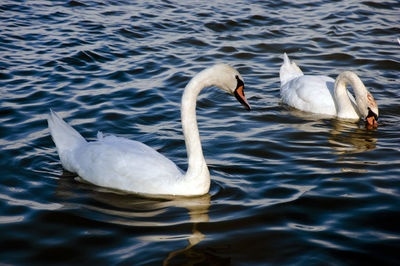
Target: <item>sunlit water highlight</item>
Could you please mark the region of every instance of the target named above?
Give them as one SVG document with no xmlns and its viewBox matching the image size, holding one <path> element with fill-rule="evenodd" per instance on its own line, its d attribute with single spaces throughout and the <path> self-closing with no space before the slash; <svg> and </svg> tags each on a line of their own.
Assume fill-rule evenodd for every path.
<svg viewBox="0 0 400 266">
<path fill-rule="evenodd" d="M 274 264 L 283 265 L 397 265 L 400 260 L 400 136 L 399 132 L 400 98 L 399 86 L 400 46 L 396 39 L 400 36 L 400 7 L 397 1 L 210 1 L 46 1 L 5 1 L 0 4 L 0 144 L 1 148 L 0 209 L 0 264 L 51 264 L 55 263 L 151 265 L 209 264 L 224 265 Z M 186 152 L 181 132 L 179 108 L 182 89 L 195 73 L 217 62 L 229 63 L 240 71 L 245 80 L 247 97 L 254 110 L 247 112 L 232 97 L 212 88 L 204 90 L 199 98 L 197 114 L 204 152 L 212 177 L 211 191 L 202 197 L 157 199 L 119 192 L 87 184 L 62 169 L 45 121 L 49 108 L 54 109 L 89 140 L 93 140 L 98 130 L 141 141 L 153 147 L 186 170 Z M 279 71 L 283 52 L 287 52 L 305 73 L 329 75 L 334 78 L 345 69 L 355 71 L 374 95 L 380 108 L 379 129 L 367 130 L 364 125 L 325 118 L 293 110 L 281 104 L 279 98 Z"/>
</svg>

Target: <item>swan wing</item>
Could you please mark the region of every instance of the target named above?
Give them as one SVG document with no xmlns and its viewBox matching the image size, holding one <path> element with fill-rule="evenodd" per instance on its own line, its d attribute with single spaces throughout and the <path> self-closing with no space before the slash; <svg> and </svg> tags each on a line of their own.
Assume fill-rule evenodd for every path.
<svg viewBox="0 0 400 266">
<path fill-rule="evenodd" d="M 331 115 L 336 115 L 336 108 L 333 96 L 334 92 L 334 81 L 332 78 L 325 76 L 316 76 L 305 75 L 294 78 L 281 86 L 281 94 L 282 102 L 303 111 Z"/>
<path fill-rule="evenodd" d="M 183 175 L 181 170 L 170 160 L 152 148 L 140 142 L 114 136 L 107 136 L 96 141 L 87 143 L 76 150 L 74 154 L 76 163 L 75 167 L 77 174 L 85 180 L 89 182 L 100 186 L 141 193 L 161 193 L 164 187 L 167 189 L 169 184 L 177 183 Z"/>
</svg>

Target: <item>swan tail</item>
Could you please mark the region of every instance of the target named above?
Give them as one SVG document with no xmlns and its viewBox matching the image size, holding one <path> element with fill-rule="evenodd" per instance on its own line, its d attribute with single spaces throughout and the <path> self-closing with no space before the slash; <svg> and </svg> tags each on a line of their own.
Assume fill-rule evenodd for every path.
<svg viewBox="0 0 400 266">
<path fill-rule="evenodd" d="M 73 151 L 77 149 L 80 146 L 87 143 L 85 139 L 74 129 L 59 117 L 54 111 L 50 109 L 50 113 L 47 120 L 51 136 L 55 144 L 62 164 L 65 169 L 71 172 L 76 172 L 73 161 Z"/>
<path fill-rule="evenodd" d="M 294 62 L 290 62 L 290 60 L 287 54 L 285 53 L 284 52 L 283 59 L 284 61 L 280 69 L 280 77 L 281 85 L 282 85 L 291 80 L 297 77 L 302 76 L 303 76 L 303 73 L 299 67 Z"/>
<path fill-rule="evenodd" d="M 290 60 L 287 54 L 286 55 L 286 51 L 283 55 L 284 63 L 282 64 L 289 66 L 290 66 Z"/>
</svg>

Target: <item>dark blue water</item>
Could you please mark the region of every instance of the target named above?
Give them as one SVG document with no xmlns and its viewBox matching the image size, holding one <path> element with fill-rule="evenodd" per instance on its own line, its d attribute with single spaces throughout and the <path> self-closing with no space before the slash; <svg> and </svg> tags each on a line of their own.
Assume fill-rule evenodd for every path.
<svg viewBox="0 0 400 266">
<path fill-rule="evenodd" d="M 78 1 L 1 1 L 0 10 L 0 264 L 42 264 L 205 265 L 398 265 L 400 261 L 400 93 L 399 88 L 400 54 L 400 5 L 397 1 Z M 93 140 L 98 130 L 141 141 L 153 147 L 186 170 L 186 153 L 181 129 L 179 108 L 182 89 L 193 75 L 208 66 L 223 62 L 240 70 L 246 85 L 246 95 L 254 110 L 248 113 L 228 94 L 212 88 L 204 90 L 199 98 L 197 114 L 204 152 L 212 177 L 210 193 L 201 197 L 154 199 L 101 188 L 82 182 L 73 175 L 63 170 L 47 127 L 46 119 L 49 108 L 53 108 L 89 140 Z M 308 74 L 324 74 L 334 78 L 343 71 L 352 70 L 358 74 L 374 96 L 381 109 L 378 130 L 366 130 L 363 124 L 320 118 L 293 110 L 281 104 L 279 97 L 279 71 L 284 51 Z"/>
</svg>

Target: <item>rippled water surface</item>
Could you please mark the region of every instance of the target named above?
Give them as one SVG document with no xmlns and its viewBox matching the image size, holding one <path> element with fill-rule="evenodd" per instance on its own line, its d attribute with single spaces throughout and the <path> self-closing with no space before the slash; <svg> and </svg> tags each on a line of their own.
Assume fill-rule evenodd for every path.
<svg viewBox="0 0 400 266">
<path fill-rule="evenodd" d="M 0 264 L 67 264 L 182 265 L 263 265 L 268 264 L 289 265 L 398 265 L 400 260 L 400 98 L 399 81 L 400 59 L 400 4 L 396 1 L 97 1 L 1 1 L 0 6 L 0 128 L 1 166 L 0 191 Z M 197 112 L 204 153 L 212 176 L 211 191 L 200 198 L 148 198 L 97 187 L 80 181 L 74 175 L 63 170 L 47 127 L 46 119 L 49 108 L 53 108 L 89 140 L 94 140 L 97 130 L 140 141 L 154 147 L 186 170 L 186 152 L 181 130 L 179 109 L 182 89 L 195 73 L 217 62 L 229 63 L 240 71 L 246 84 L 246 95 L 253 109 L 249 113 L 231 96 L 214 88 L 204 89 L 199 98 Z M 346 70 L 355 71 L 374 95 L 380 108 L 379 129 L 367 131 L 362 123 L 351 123 L 295 111 L 279 103 L 279 71 L 284 51 L 308 74 L 324 74 L 333 77 Z"/>
</svg>

